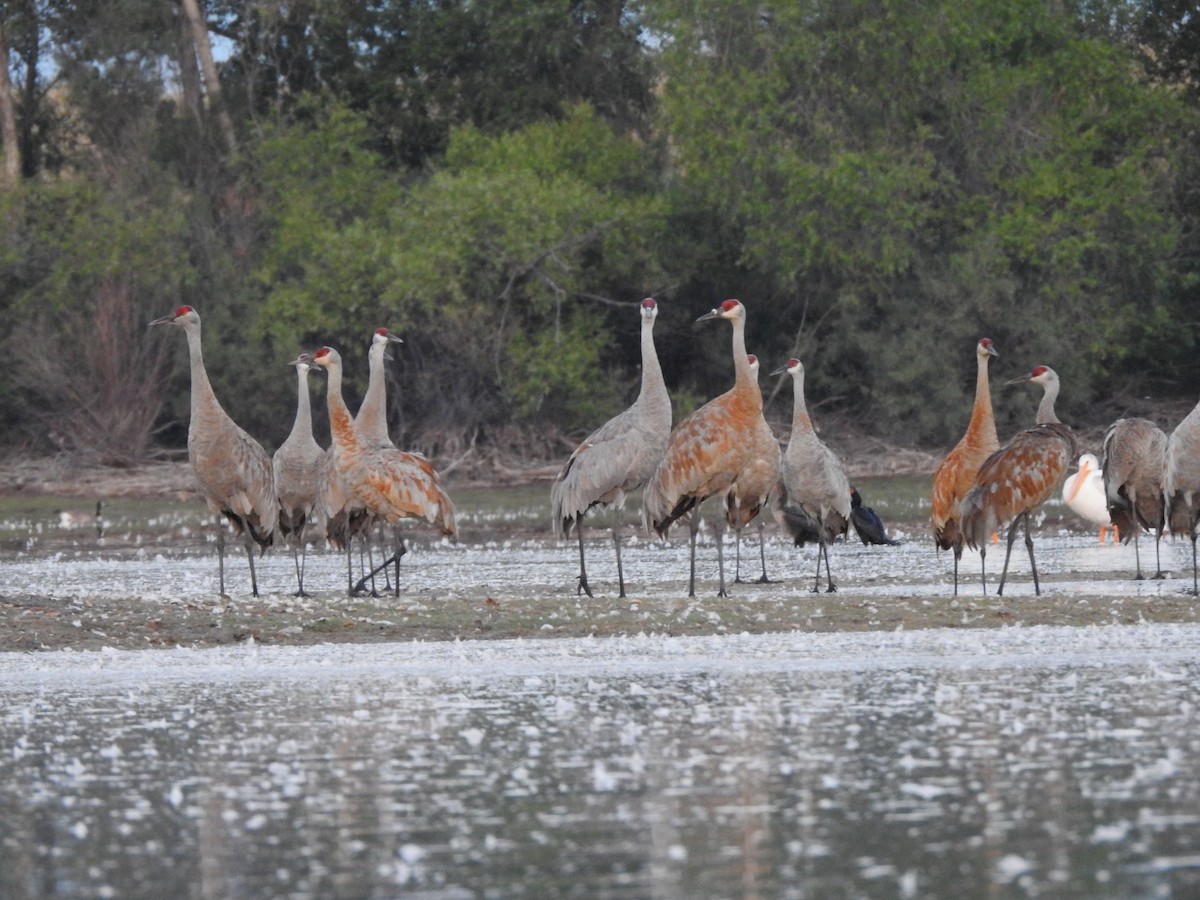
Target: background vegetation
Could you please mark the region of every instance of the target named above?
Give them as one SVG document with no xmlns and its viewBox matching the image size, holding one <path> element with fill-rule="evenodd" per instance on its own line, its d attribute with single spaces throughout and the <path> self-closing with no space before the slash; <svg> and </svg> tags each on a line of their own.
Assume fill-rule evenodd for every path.
<svg viewBox="0 0 1200 900">
<path fill-rule="evenodd" d="M 995 339 L 1000 379 L 1049 363 L 1064 377 L 1063 418 L 1092 427 L 1154 399 L 1193 398 L 1200 378 L 1200 16 L 1183 0 L 994 3 L 986 0 L 496 0 L 379 0 L 361 5 L 319 0 L 0 0 L 0 106 L 4 168 L 0 178 L 0 326 L 12 349 L 0 393 L 9 449 L 82 451 L 120 465 L 185 441 L 188 380 L 181 338 L 144 325 L 185 302 L 201 311 L 208 371 L 227 410 L 271 450 L 287 435 L 294 409 L 294 380 L 285 365 L 298 351 L 329 342 L 349 357 L 350 393 L 362 393 L 369 333 L 383 325 L 403 334 L 389 390 L 397 441 L 447 459 L 468 450 L 547 460 L 629 401 L 638 384 L 637 303 L 646 295 L 660 299 L 659 352 L 681 414 L 730 385 L 727 329 L 693 329 L 693 319 L 731 295 L 747 303 L 749 345 L 770 368 L 793 354 L 805 359 L 810 403 L 888 441 L 938 449 L 962 433 L 973 388 L 975 340 Z M 997 395 L 1002 434 L 1029 420 L 1035 396 Z M 787 421 L 791 396 L 763 379 L 773 419 Z"/>
</svg>

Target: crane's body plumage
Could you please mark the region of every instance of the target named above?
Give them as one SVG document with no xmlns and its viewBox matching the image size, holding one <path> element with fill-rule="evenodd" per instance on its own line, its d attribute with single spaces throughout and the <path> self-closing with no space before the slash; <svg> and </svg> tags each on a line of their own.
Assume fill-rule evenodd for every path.
<svg viewBox="0 0 1200 900">
<path fill-rule="evenodd" d="M 1196 547 L 1197 525 L 1200 520 L 1200 403 L 1176 427 L 1169 437 L 1165 453 L 1163 483 L 1166 525 L 1171 534 L 1189 536 L 1193 550 L 1193 594 L 1198 593 Z"/>
<path fill-rule="evenodd" d="M 273 474 L 276 494 L 279 502 L 279 533 L 284 540 L 292 545 L 299 595 L 305 596 L 303 580 L 303 560 L 306 554 L 305 528 L 316 506 L 321 467 L 325 453 L 313 436 L 311 404 L 308 387 L 308 374 L 313 365 L 301 359 L 294 361 L 298 382 L 297 410 L 292 429 L 287 438 L 272 457 Z"/>
<path fill-rule="evenodd" d="M 987 540 L 1001 527 L 1011 521 L 1005 564 L 998 592 L 1002 594 L 1009 559 L 1017 525 L 1024 521 L 1027 545 L 1034 574 L 1035 592 L 1040 592 L 1028 522 L 1029 515 L 1056 493 L 1076 452 L 1076 443 L 1072 429 L 1058 420 L 1053 407 L 1059 391 L 1059 378 L 1053 370 L 1039 365 L 1029 375 L 1008 383 L 1032 381 L 1043 386 L 1044 393 L 1033 427 L 1021 431 L 983 462 L 973 485 L 961 503 L 961 528 L 966 544 L 986 556 Z"/>
<path fill-rule="evenodd" d="M 1156 539 L 1156 578 L 1162 577 L 1159 549 L 1164 522 L 1163 478 L 1168 437 L 1156 424 L 1144 418 L 1123 418 L 1113 423 L 1106 432 L 1103 445 L 1102 479 L 1108 515 L 1123 542 L 1128 543 L 1132 536 L 1135 545 L 1136 579 L 1143 579 L 1140 563 L 1140 532 L 1144 529 L 1154 530 Z"/>
<path fill-rule="evenodd" d="M 799 360 L 792 358 L 780 371 L 786 371 L 793 378 L 793 420 L 788 444 L 782 460 L 782 481 L 787 493 L 786 506 L 794 508 L 816 526 L 818 543 L 817 574 L 813 589 L 818 591 L 821 559 L 825 559 L 828 591 L 836 591 L 828 565 L 828 545 L 847 532 L 851 514 L 851 487 L 840 460 L 816 433 L 806 407 L 804 384 L 804 368 Z"/>
<path fill-rule="evenodd" d="M 757 583 L 769 583 L 765 568 L 765 546 L 763 540 L 764 519 L 760 516 L 778 485 L 782 460 L 782 450 L 773 431 L 761 411 L 747 439 L 750 446 L 749 458 L 742 472 L 725 496 L 727 524 L 734 529 L 736 550 L 735 583 L 740 582 L 740 550 L 741 532 L 752 520 L 759 519 L 760 557 L 762 573 Z M 756 355 L 750 354 L 752 373 L 757 381 L 760 363 Z"/>
<path fill-rule="evenodd" d="M 931 504 L 931 521 L 937 549 L 954 551 L 954 591 L 958 586 L 958 565 L 963 551 L 964 539 L 960 528 L 961 502 L 974 484 L 975 478 L 982 464 L 1000 446 L 995 423 L 989 384 L 989 359 L 998 355 L 991 340 L 983 337 L 976 345 L 977 370 L 975 394 L 970 421 L 962 438 L 938 465 L 933 477 Z"/>
<path fill-rule="evenodd" d="M 187 446 L 190 464 L 210 510 L 224 516 L 245 540 L 250 565 L 253 594 L 258 594 L 251 544 L 257 545 L 260 554 L 273 543 L 279 519 L 279 503 L 275 492 L 272 462 L 263 447 L 231 419 L 220 404 L 211 386 L 203 360 L 200 317 L 192 307 L 182 305 L 174 313 L 150 323 L 175 325 L 183 328 L 188 343 L 191 379 L 190 416 Z M 219 532 L 218 544 L 221 590 L 224 594 L 223 533 Z"/>
</svg>

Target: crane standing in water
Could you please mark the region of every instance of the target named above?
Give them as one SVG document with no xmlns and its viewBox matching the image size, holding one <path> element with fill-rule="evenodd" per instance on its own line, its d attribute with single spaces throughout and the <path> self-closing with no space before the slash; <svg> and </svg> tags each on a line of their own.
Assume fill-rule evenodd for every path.
<svg viewBox="0 0 1200 900">
<path fill-rule="evenodd" d="M 1193 595 L 1198 594 L 1197 577 L 1197 525 L 1200 520 L 1200 403 L 1172 431 L 1168 440 L 1164 462 L 1163 485 L 1166 523 L 1172 535 L 1187 535 L 1192 543 L 1193 566 Z"/>
<path fill-rule="evenodd" d="M 834 452 L 817 436 L 806 408 L 804 389 L 804 368 L 800 360 L 793 358 L 772 374 L 788 373 L 793 378 L 793 420 L 791 433 L 782 463 L 782 479 L 787 495 L 787 505 L 798 510 L 816 527 L 818 546 L 817 565 L 813 591 L 819 591 L 821 562 L 824 557 L 828 592 L 836 591 L 828 560 L 828 545 L 847 532 L 851 514 L 851 489 L 842 465 Z"/>
<path fill-rule="evenodd" d="M 1009 381 L 1009 385 L 1027 382 L 1037 383 L 1045 389 L 1033 427 L 1022 431 L 985 460 L 961 506 L 961 530 L 967 545 L 980 551 L 984 592 L 986 596 L 986 575 L 984 567 L 988 537 L 1002 525 L 1012 522 L 1008 535 L 1006 556 L 997 594 L 1002 595 L 1012 548 L 1018 526 L 1024 524 L 1025 542 L 1030 558 L 1036 594 L 1040 595 L 1040 587 L 1029 527 L 1029 516 L 1052 495 L 1062 481 L 1070 462 L 1076 456 L 1076 443 L 1072 430 L 1058 419 L 1053 407 L 1061 386 L 1057 372 L 1046 366 L 1037 366 L 1028 375 Z"/>
<path fill-rule="evenodd" d="M 751 446 L 748 438 L 762 414 L 762 396 L 747 354 L 744 334 L 746 315 L 745 307 L 737 299 L 729 299 L 718 308 L 698 318 L 698 322 L 720 318 L 731 322 L 735 384 L 731 389 L 710 401 L 677 424 L 670 434 L 667 450 L 643 491 L 643 520 L 647 529 L 665 538 L 673 522 L 689 515 L 690 558 L 689 596 L 695 596 L 695 548 L 701 504 L 712 495 L 725 496 L 743 475 L 750 460 Z M 726 518 L 722 513 L 716 521 L 719 580 L 718 596 L 726 596 L 722 540 Z"/>
<path fill-rule="evenodd" d="M 298 395 L 296 414 L 291 432 L 272 458 L 273 477 L 276 495 L 280 504 L 279 535 L 292 546 L 294 564 L 298 585 L 297 596 L 308 596 L 304 589 L 304 573 L 306 554 L 305 529 L 316 504 L 321 464 L 326 454 L 314 438 L 308 380 L 308 374 L 314 366 L 310 356 L 305 355 L 293 361 L 297 373 Z"/>
<path fill-rule="evenodd" d="M 1113 423 L 1106 432 L 1103 445 L 1103 484 L 1108 512 L 1115 531 L 1126 544 L 1132 536 L 1135 545 L 1136 581 L 1144 578 L 1140 564 L 1139 536 L 1142 529 L 1153 529 L 1155 533 L 1156 565 L 1155 579 L 1164 578 L 1161 568 L 1160 545 L 1164 522 L 1163 474 L 1168 437 L 1156 424 L 1144 418 L 1123 418 Z"/>
<path fill-rule="evenodd" d="M 632 406 L 600 426 L 575 449 L 556 479 L 551 491 L 552 525 L 556 537 L 567 538 L 575 528 L 579 545 L 580 571 L 577 591 L 593 596 L 586 573 L 582 522 L 587 512 L 595 506 L 613 504 L 619 509 L 623 508 L 626 495 L 642 487 L 653 473 L 665 453 L 671 429 L 671 404 L 653 340 L 653 326 L 658 313 L 657 302 L 647 297 L 640 304 L 642 376 L 639 394 Z M 616 555 L 620 598 L 626 597 L 619 532 L 614 526 L 612 534 Z"/>
<path fill-rule="evenodd" d="M 743 528 L 757 517 L 758 523 L 760 558 L 762 573 L 755 583 L 770 584 L 765 567 L 764 518 L 761 514 L 777 486 L 782 456 L 779 443 L 764 416 L 760 415 L 748 439 L 752 447 L 747 467 L 726 496 L 726 522 L 735 532 L 735 583 L 742 583 L 740 576 L 740 543 Z M 750 354 L 748 358 L 756 381 L 760 366 L 757 356 Z"/>
<path fill-rule="evenodd" d="M 273 543 L 279 516 L 279 503 L 275 493 L 272 463 L 264 448 L 234 422 L 219 403 L 209 381 L 202 355 L 200 316 L 191 306 L 177 307 L 173 313 L 152 321 L 150 325 L 172 325 L 183 329 L 188 343 L 191 377 L 190 418 L 188 438 L 189 460 L 208 505 L 213 512 L 224 516 L 243 538 L 248 556 L 253 596 L 258 596 L 253 547 L 258 546 L 260 554 Z M 225 597 L 224 562 L 224 530 L 218 520 L 217 534 L 220 592 Z"/>
<path fill-rule="evenodd" d="M 999 446 L 989 386 L 989 359 L 998 355 L 991 340 L 985 337 L 976 344 L 977 370 L 975 395 L 970 421 L 964 435 L 938 466 L 934 473 L 931 504 L 931 519 L 936 547 L 941 550 L 952 550 L 954 555 L 954 594 L 958 592 L 958 570 L 964 544 L 960 523 L 960 508 L 962 500 L 970 490 L 981 465 Z"/>
</svg>

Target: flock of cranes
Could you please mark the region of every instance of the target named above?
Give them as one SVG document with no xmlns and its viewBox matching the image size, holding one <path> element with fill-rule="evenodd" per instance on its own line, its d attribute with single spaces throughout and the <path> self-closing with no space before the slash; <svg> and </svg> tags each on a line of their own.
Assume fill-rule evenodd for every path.
<svg viewBox="0 0 1200 900">
<path fill-rule="evenodd" d="M 641 489 L 643 527 L 664 538 L 681 519 L 689 528 L 689 596 L 695 596 L 695 555 L 702 503 L 715 496 L 721 501 L 715 520 L 720 596 L 726 596 L 723 537 L 726 526 L 735 530 L 738 554 L 735 581 L 741 582 L 741 532 L 757 519 L 763 584 L 768 582 L 762 531 L 769 506 L 796 545 L 817 544 L 813 591 L 820 591 L 822 562 L 827 592 L 836 591 L 828 548 L 853 525 L 863 543 L 892 544 L 877 516 L 862 504 L 837 456 L 817 435 L 806 407 L 803 363 L 794 358 L 771 374 L 792 376 L 794 415 L 785 451 L 764 418 L 758 358 L 746 352 L 746 307 L 732 298 L 696 321 L 725 320 L 731 324 L 734 385 L 672 427 L 671 404 L 654 344 L 655 300 L 640 303 L 642 380 L 635 404 L 592 432 L 569 457 L 551 488 L 552 531 L 562 539 L 577 533 L 579 560 L 578 591 L 590 596 L 582 521 L 597 506 L 623 507 L 627 495 Z M 297 409 L 292 431 L 273 457 L 227 415 L 214 394 L 203 363 L 200 317 L 192 307 L 182 306 L 150 325 L 174 325 L 185 332 L 192 374 L 188 456 L 209 508 L 230 523 L 245 545 L 254 596 L 259 595 L 253 560 L 277 539 L 292 548 L 298 589 L 304 595 L 305 528 L 315 521 L 331 544 L 347 552 L 347 589 L 356 594 L 379 572 L 396 565 L 395 591 L 399 592 L 399 562 L 406 549 L 397 524 L 407 518 L 420 519 L 448 537 L 457 535 L 454 506 L 426 457 L 397 448 L 387 433 L 384 364 L 389 346 L 401 339 L 382 328 L 371 335 L 368 390 L 355 416 L 342 397 L 342 358 L 334 348 L 322 347 L 291 362 L 297 373 Z M 988 381 L 989 362 L 999 354 L 986 337 L 976 344 L 977 372 L 975 398 L 967 431 L 934 472 L 930 519 L 936 548 L 953 551 L 956 595 L 963 547 L 978 549 L 985 595 L 987 545 L 1002 527 L 1009 526 L 1005 559 L 997 591 L 1002 595 L 1017 530 L 1023 527 L 1036 593 L 1041 591 L 1028 520 L 1062 483 L 1077 448 L 1073 432 L 1054 412 L 1061 382 L 1053 369 L 1042 365 L 1008 384 L 1031 382 L 1044 388 L 1034 424 L 999 444 Z M 1193 553 L 1193 594 L 1197 591 L 1196 540 L 1200 508 L 1200 403 L 1169 436 L 1147 419 L 1120 419 L 1107 430 L 1102 463 L 1085 453 L 1076 477 L 1064 488 L 1064 500 L 1102 509 L 1124 541 L 1134 540 L 1139 580 L 1142 576 L 1139 533 L 1153 530 L 1157 545 L 1164 532 L 1190 537 Z M 392 554 L 355 582 L 351 548 L 380 525 L 393 528 Z M 325 371 L 332 446 L 324 450 L 314 439 L 307 378 L 312 371 Z M 612 529 L 620 596 L 627 596 L 619 531 Z M 219 588 L 224 596 L 224 528 L 218 527 Z"/>
</svg>

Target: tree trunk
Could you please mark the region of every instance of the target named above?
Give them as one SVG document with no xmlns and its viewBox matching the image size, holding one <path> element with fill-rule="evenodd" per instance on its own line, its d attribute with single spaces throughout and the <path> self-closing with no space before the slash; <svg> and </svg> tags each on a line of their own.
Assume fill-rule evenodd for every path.
<svg viewBox="0 0 1200 900">
<path fill-rule="evenodd" d="M 0 148 L 3 152 L 3 168 L 0 177 L 0 189 L 9 190 L 17 186 L 20 177 L 21 165 L 21 157 L 14 100 L 9 77 L 9 56 L 2 22 L 0 22 Z"/>
<path fill-rule="evenodd" d="M 198 0 L 181 0 L 181 5 L 191 31 L 192 38 L 203 76 L 211 110 L 215 115 L 229 151 L 234 154 L 237 150 L 237 143 L 231 118 L 226 110 L 221 97 L 218 74 L 213 56 L 206 25 L 199 8 Z"/>
</svg>

